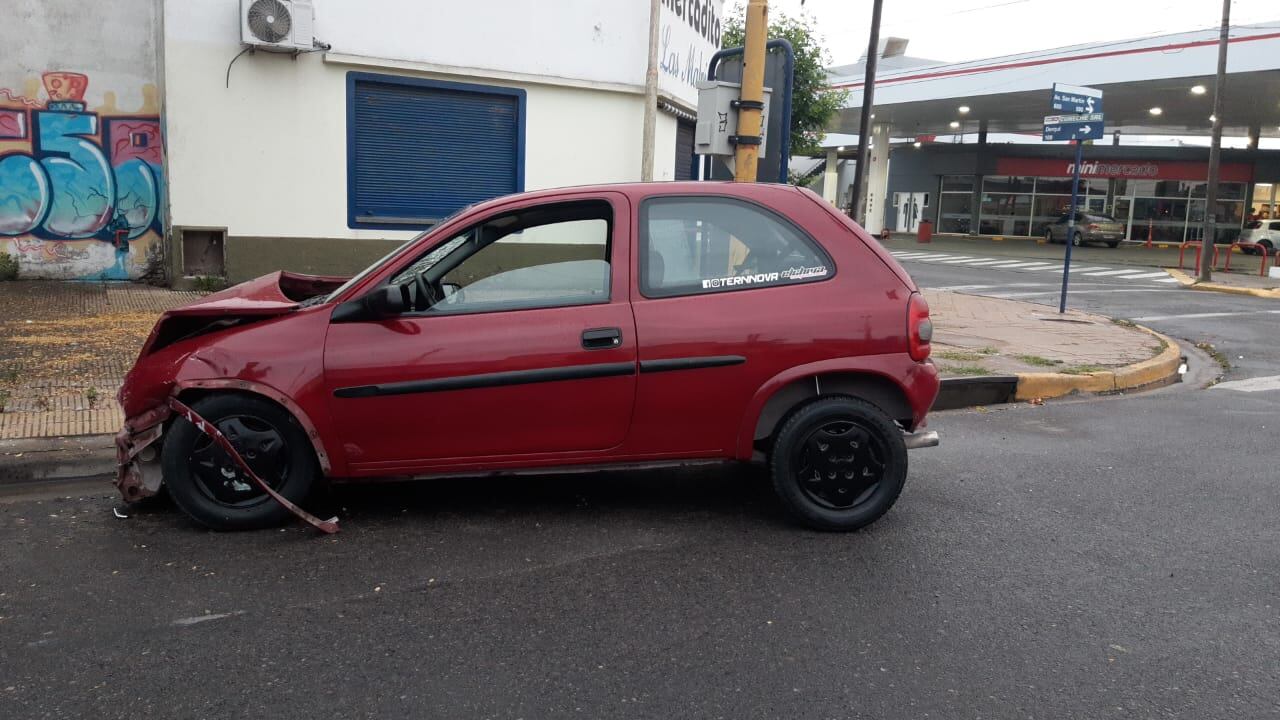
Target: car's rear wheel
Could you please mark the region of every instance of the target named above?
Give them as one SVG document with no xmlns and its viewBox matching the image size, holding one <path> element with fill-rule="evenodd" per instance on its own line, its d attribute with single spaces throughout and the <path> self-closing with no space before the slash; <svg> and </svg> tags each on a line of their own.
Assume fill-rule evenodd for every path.
<svg viewBox="0 0 1280 720">
<path fill-rule="evenodd" d="M 217 530 L 242 530 L 276 526 L 291 517 L 290 512 L 271 498 L 211 439 L 184 418 L 176 418 L 167 434 L 162 452 L 162 465 L 164 481 L 174 502 L 198 523 Z M 310 492 L 317 473 L 315 456 L 304 430 L 295 418 L 281 407 L 261 398 L 243 395 L 212 395 L 191 403 L 192 409 L 222 432 L 253 471 L 274 490 L 295 503 L 301 503 Z"/>
<path fill-rule="evenodd" d="M 1077 232 L 1073 236 L 1072 240 L 1072 244 L 1077 247 L 1083 246 L 1084 242 L 1083 235 Z"/>
<path fill-rule="evenodd" d="M 1274 247 L 1271 241 L 1267 239 L 1262 239 L 1257 244 L 1262 247 L 1266 249 L 1267 254 L 1270 255 L 1274 252 Z"/>
<path fill-rule="evenodd" d="M 887 415 L 874 405 L 853 397 L 833 396 L 814 401 L 798 409 L 784 422 L 775 439 L 770 464 L 775 491 L 787 511 L 800 522 L 815 529 L 838 531 L 856 530 L 875 521 L 891 508 L 902 490 L 907 471 L 907 453 L 901 430 Z"/>
<path fill-rule="evenodd" d="M 1052 244 L 1056 242 L 1053 235 L 1052 231 L 1047 229 L 1045 232 L 1045 239 L 1047 243 Z"/>
</svg>

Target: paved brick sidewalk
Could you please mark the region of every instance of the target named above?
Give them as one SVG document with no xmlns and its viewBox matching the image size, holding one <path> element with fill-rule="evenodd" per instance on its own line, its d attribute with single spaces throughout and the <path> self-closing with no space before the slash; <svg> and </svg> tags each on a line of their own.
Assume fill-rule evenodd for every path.
<svg viewBox="0 0 1280 720">
<path fill-rule="evenodd" d="M 160 311 L 198 299 L 199 293 L 179 292 L 129 283 L 77 283 L 42 281 L 0 282 L 0 402 L 0 440 L 115 433 L 123 421 L 114 396 Z"/>
<path fill-rule="evenodd" d="M 114 396 L 160 311 L 198 299 L 199 293 L 175 292 L 143 285 L 22 281 L 0 284 L 0 399 L 4 399 L 0 420 L 0 441 L 115 433 L 123 421 Z M 1159 340 L 1101 317 L 1071 311 L 1063 318 L 1046 306 L 946 292 L 926 291 L 935 322 L 935 359 L 945 375 L 1002 374 L 1028 371 L 1080 372 L 1129 364 L 1150 358 L 1159 350 Z"/>
<path fill-rule="evenodd" d="M 1074 311 L 1061 315 L 1048 306 L 951 292 L 924 290 L 935 326 L 933 357 L 945 376 L 1039 372 L 1081 373 L 1127 365 L 1149 359 L 1162 350 L 1161 340 L 1105 317 Z"/>
</svg>

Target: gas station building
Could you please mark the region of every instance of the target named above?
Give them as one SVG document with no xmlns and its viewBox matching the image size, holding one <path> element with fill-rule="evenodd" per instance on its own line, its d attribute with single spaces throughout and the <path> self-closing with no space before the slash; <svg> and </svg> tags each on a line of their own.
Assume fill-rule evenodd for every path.
<svg viewBox="0 0 1280 720">
<path fill-rule="evenodd" d="M 1069 209 L 1074 147 L 1068 143 L 1039 141 L 1044 116 L 1059 114 L 1049 106 L 1053 83 L 1090 86 L 1104 91 L 1105 136 L 1086 142 L 1081 170 L 1081 206 L 1089 212 L 1110 215 L 1126 225 L 1127 239 L 1172 242 L 1200 239 L 1205 212 L 1214 79 L 1218 39 L 1217 29 L 1078 46 L 962 63 L 938 63 L 904 55 L 905 42 L 891 38 L 882 44 L 874 101 L 871 150 L 865 201 L 867 230 L 913 231 L 926 218 L 942 233 L 1043 237 L 1047 225 Z M 1248 146 L 1222 151 L 1217 210 L 1217 242 L 1230 242 L 1250 218 L 1278 217 L 1276 190 L 1280 182 L 1280 151 L 1261 148 L 1280 136 L 1280 33 L 1270 26 L 1241 26 L 1231 28 L 1223 119 L 1224 138 L 1245 138 Z M 830 69 L 832 86 L 850 91 L 845 107 L 835 118 L 827 143 L 822 190 L 828 200 L 847 207 L 861 108 L 864 64 Z"/>
</svg>

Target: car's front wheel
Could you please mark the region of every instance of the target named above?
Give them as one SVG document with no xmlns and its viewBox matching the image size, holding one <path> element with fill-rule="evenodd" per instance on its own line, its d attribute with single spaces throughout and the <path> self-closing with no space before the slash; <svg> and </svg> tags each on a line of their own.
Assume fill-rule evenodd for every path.
<svg viewBox="0 0 1280 720">
<path fill-rule="evenodd" d="M 175 419 L 166 436 L 162 453 L 162 466 L 164 481 L 174 502 L 198 523 L 217 530 L 247 530 L 279 525 L 291 516 L 289 511 L 271 498 L 209 437 L 184 418 Z M 274 490 L 295 503 L 300 503 L 308 496 L 318 472 L 314 453 L 304 430 L 295 418 L 281 407 L 261 398 L 245 395 L 212 395 L 191 403 L 192 409 L 220 430 L 253 471 Z"/>
<path fill-rule="evenodd" d="M 1076 233 L 1073 235 L 1072 242 L 1073 246 L 1080 247 L 1084 245 L 1084 241 L 1082 233 Z"/>
<path fill-rule="evenodd" d="M 1268 255 L 1274 254 L 1274 247 L 1271 241 L 1267 239 L 1263 239 L 1258 242 L 1258 244 L 1265 249 Z"/>
<path fill-rule="evenodd" d="M 1055 244 L 1055 240 L 1053 234 L 1051 230 L 1045 230 L 1045 239 L 1047 243 L 1051 244 Z"/>
<path fill-rule="evenodd" d="M 802 407 L 789 417 L 776 435 L 770 462 L 775 491 L 789 513 L 803 524 L 819 530 L 852 531 L 874 522 L 892 507 L 901 491 L 907 474 L 907 453 L 901 430 L 884 412 L 870 403 L 849 396 L 833 396 L 814 401 Z"/>
</svg>

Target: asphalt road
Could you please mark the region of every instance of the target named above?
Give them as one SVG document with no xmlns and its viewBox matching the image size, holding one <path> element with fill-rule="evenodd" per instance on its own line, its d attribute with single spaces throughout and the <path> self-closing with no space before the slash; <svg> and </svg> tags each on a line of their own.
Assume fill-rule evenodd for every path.
<svg viewBox="0 0 1280 720">
<path fill-rule="evenodd" d="M 757 473 L 694 471 L 450 482 L 342 490 L 335 498 L 345 531 L 329 539 L 298 527 L 243 535 L 198 531 L 164 506 L 117 520 L 109 495 L 7 500 L 0 508 L 0 718 L 442 717 L 851 718 L 1262 718 L 1280 715 L 1280 486 L 1275 457 L 1280 391 L 1250 392 L 1188 383 L 1134 396 L 938 413 L 930 424 L 944 436 L 942 446 L 913 453 L 910 480 L 896 508 L 868 531 L 845 535 L 808 532 L 786 523 Z M 1176 337 L 1217 342 L 1233 362 L 1227 381 L 1280 374 L 1279 317 L 1252 314 L 1152 319 L 1146 323 Z M 1149 292 L 1080 294 L 1077 306 L 1132 318 L 1231 312 L 1280 305 L 1154 285 Z M 974 292 L 1035 292 L 1044 274 L 906 264 L 925 286 L 994 285 Z M 1140 288 L 1103 277 L 1096 290 Z"/>
</svg>

